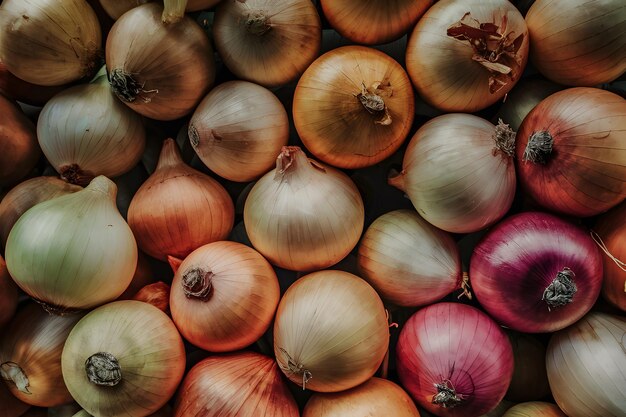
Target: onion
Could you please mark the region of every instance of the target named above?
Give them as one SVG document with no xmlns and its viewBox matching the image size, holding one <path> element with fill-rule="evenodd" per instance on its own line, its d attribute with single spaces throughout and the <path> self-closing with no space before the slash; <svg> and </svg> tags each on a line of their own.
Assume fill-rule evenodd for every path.
<svg viewBox="0 0 626 417">
<path fill-rule="evenodd" d="M 170 313 L 169 303 L 170 295 L 170 286 L 161 281 L 155 283 L 149 284 L 142 288 L 133 296 L 132 300 L 142 301 L 152 305 L 169 315 Z"/>
<path fill-rule="evenodd" d="M 316 8 L 310 0 L 249 0 L 245 1 L 235 0 L 223 0 L 217 8 L 213 24 L 213 34 L 216 48 L 228 69 L 239 78 L 265 86 L 280 86 L 298 78 L 318 55 L 321 43 L 321 23 Z"/>
<path fill-rule="evenodd" d="M 295 126 L 303 143 L 316 157 L 329 164 L 343 168 L 360 168 L 372 165 L 390 156 L 399 148 L 408 135 L 414 116 L 414 98 L 409 78 L 403 68 L 394 60 L 387 55 L 374 49 L 360 46 L 346 46 L 329 51 L 313 62 L 300 79 L 293 98 L 293 114 Z"/>
<path fill-rule="evenodd" d="M 372 287 L 357 276 L 343 271 L 326 270 L 312 273 L 301 278 L 289 287 L 280 302 L 274 323 L 274 351 L 281 369 L 289 379 L 305 388 L 320 392 L 335 392 L 353 388 L 372 377 L 382 362 L 388 348 L 389 336 L 386 314 L 382 302 Z"/>
<path fill-rule="evenodd" d="M 512 377 L 514 365 L 511 346 L 505 334 L 492 319 L 474 307 L 452 303 L 440 303 L 423 308 L 413 315 L 402 328 L 397 345 L 397 366 L 400 382 L 419 405 L 428 411 L 440 416 L 477 417 L 495 408 L 504 396 Z"/>
<path fill-rule="evenodd" d="M 4 0 L 0 8 L 0 59 L 6 66 L 9 71 L 19 78 L 30 83 L 45 86 L 57 86 L 90 76 L 95 72 L 101 52 L 101 35 L 100 26 L 96 14 L 85 0 Z"/>
<path fill-rule="evenodd" d="M 254 247 L 273 264 L 283 268 L 301 271 L 317 270 L 331 266 L 345 257 L 357 244 L 363 229 L 364 215 L 364 206 L 358 190 L 349 177 L 342 172 L 330 167 L 323 167 L 313 160 L 309 160 L 299 147 L 284 147 L 277 159 L 275 169 L 265 175 L 255 184 L 247 198 L 244 208 L 244 219 L 246 231 Z"/>
<path fill-rule="evenodd" d="M 434 227 L 421 218 L 413 210 L 396 210 L 385 214 L 376 219 L 367 230 L 361 240 L 358 253 L 358 265 L 363 277 L 370 283 L 385 300 L 401 306 L 419 306 L 431 304 L 460 287 L 462 276 L 460 255 L 454 240 L 446 233 Z"/>
<path fill-rule="evenodd" d="M 529 41 L 525 21 L 519 11 L 508 0 L 442 0 L 433 5 L 418 22 L 409 39 L 406 52 L 406 67 L 412 81 L 421 97 L 429 104 L 440 110 L 450 112 L 473 112 L 486 108 L 503 98 L 519 79 L 527 62 Z"/>
<path fill-rule="evenodd" d="M 544 76 L 560 84 L 579 86 L 592 86 L 614 80 L 626 71 L 626 41 L 624 34 L 626 23 L 624 12 L 624 3 L 620 0 L 596 0 L 573 3 L 567 0 L 536 0 L 526 15 L 526 20 L 531 39 L 531 61 Z"/>
<path fill-rule="evenodd" d="M 510 386 L 505 396 L 509 400 L 516 402 L 520 402 L 538 400 L 547 396 L 550 394 L 545 365 L 545 357 L 546 349 L 544 345 L 531 335 L 508 331 L 507 334 L 511 343 L 513 350 L 515 366 Z"/>
<path fill-rule="evenodd" d="M 0 409 L 0 417 L 18 417 L 23 416 L 26 411 L 31 407 L 27 404 L 20 401 L 10 392 L 8 388 L 4 383 L 0 383 L 0 403 L 2 406 Z"/>
<path fill-rule="evenodd" d="M 409 143 L 404 157 L 402 174 L 390 179 L 390 183 L 406 193 L 421 216 L 436 227 L 450 232 L 467 233 L 478 231 L 493 224 L 505 215 L 513 201 L 516 183 L 515 169 L 512 157 L 514 150 L 514 133 L 504 124 L 494 125 L 476 116 L 465 114 L 446 114 L 435 118 L 420 127 Z"/>
<path fill-rule="evenodd" d="M 244 182 L 256 179 L 271 169 L 282 146 L 287 144 L 289 136 L 289 121 L 285 108 L 274 94 L 261 86 L 245 81 L 229 81 L 213 89 L 203 100 L 193 114 L 189 126 L 189 138 L 194 149 L 204 164 L 219 176 L 234 181 Z"/>
<path fill-rule="evenodd" d="M 6 246 L 6 242 L 11 229 L 20 216 L 33 206 L 41 202 L 49 200 L 56 197 L 73 193 L 82 189 L 80 186 L 67 183 L 67 182 L 55 177 L 41 176 L 24 181 L 10 190 L 0 203 L 0 242 L 1 246 Z"/>
<path fill-rule="evenodd" d="M 526 212 L 509 217 L 492 229 L 475 248 L 471 258 L 470 275 L 473 290 L 480 304 L 498 322 L 515 330 L 528 333 L 552 332 L 569 326 L 586 314 L 598 298 L 602 283 L 602 258 L 592 239 L 581 229 L 552 215 L 536 212 Z"/>
<path fill-rule="evenodd" d="M 574 216 L 583 217 L 599 214 L 620 203 L 626 196 L 626 101 L 618 95 L 599 89 L 579 87 L 565 90 L 551 95 L 534 108 L 524 120 L 517 135 L 518 174 L 522 185 L 538 203 L 549 209 Z"/>
<path fill-rule="evenodd" d="M 99 0 L 103 8 L 110 17 L 116 20 L 129 10 L 142 4 L 150 2 L 152 0 Z M 185 9 L 187 11 L 195 11 L 209 9 L 218 3 L 222 0 L 188 0 Z M 172 3 L 176 5 L 178 3 L 183 3 L 183 1 L 179 0 L 170 1 L 164 0 L 164 3 Z M 175 13 L 179 13 L 177 9 Z M 173 18 L 176 19 L 177 15 Z"/>
<path fill-rule="evenodd" d="M 53 311 L 59 311 L 90 308 L 115 299 L 122 294 L 131 281 L 137 262 L 137 248 L 132 232 L 115 207 L 116 185 L 103 176 L 98 176 L 84 189 L 75 193 L 55 198 L 38 204 L 22 215 L 10 232 L 6 246 L 6 262 L 10 274 L 21 289 Z"/>
<path fill-rule="evenodd" d="M 321 0 L 322 9 L 331 26 L 344 37 L 356 43 L 365 44 L 376 44 L 387 43 L 397 39 L 409 31 L 432 4 L 434 0 L 378 0 L 365 2 L 358 0 Z"/>
<path fill-rule="evenodd" d="M 168 255 L 183 258 L 199 247 L 207 243 L 226 239 L 232 229 L 234 221 L 234 204 L 224 187 L 211 177 L 193 169 L 183 162 L 176 144 L 172 139 L 167 139 L 164 143 L 156 170 L 141 186 L 131 201 L 128 213 L 128 222 L 136 238 L 140 249 L 151 256 L 161 260 L 166 260 Z"/>
<path fill-rule="evenodd" d="M 132 169 L 139 161 L 145 147 L 145 132 L 141 117 L 120 102 L 110 90 L 105 72 L 99 73 L 96 79 L 90 84 L 79 85 L 68 89 L 53 97 L 43 108 L 37 124 L 37 132 L 39 143 L 47 159 L 60 174 L 63 179 L 75 184 L 86 185 L 97 175 L 104 175 L 108 177 L 116 177 Z"/>
<path fill-rule="evenodd" d="M 508 410 L 503 417 L 568 417 L 554 404 L 543 402 L 527 402 L 525 403 L 517 404 Z"/>
<path fill-rule="evenodd" d="M 622 317 L 599 313 L 591 313 L 572 326 L 553 335 L 548 346 L 546 358 L 547 373 L 553 395 L 560 408 L 568 417 L 592 417 L 623 416 L 626 402 L 626 386 L 624 380 L 626 373 L 626 362 L 624 358 L 624 336 L 626 332 L 626 320 Z"/>
<path fill-rule="evenodd" d="M 37 163 L 41 152 L 37 143 L 37 139 L 34 126 L 15 104 L 0 94 L 0 114 L 2 114 L 0 121 L 0 187 L 8 185 L 12 185 L 28 175 L 33 169 Z"/>
<path fill-rule="evenodd" d="M 116 21 L 109 34 L 106 45 L 106 62 L 112 89 L 121 101 L 140 114 L 158 120 L 173 120 L 189 114 L 197 105 L 212 85 L 215 77 L 215 66 L 211 44 L 203 30 L 194 21 L 187 17 L 175 24 L 167 25 L 161 22 L 163 7 L 157 4 L 150 3 L 139 6 L 129 11 Z"/>
<path fill-rule="evenodd" d="M 170 301 L 173 319 L 183 337 L 195 345 L 205 350 L 215 352 L 225 352 L 241 349 L 253 343 L 261 337 L 270 326 L 280 298 L 280 289 L 276 275 L 270 264 L 255 250 L 239 243 L 223 241 L 202 246 L 187 256 L 178 269 L 173 280 Z"/>
<path fill-rule="evenodd" d="M 26 307 L 20 310 L 7 329 L 0 344 L 0 375 L 11 391 L 17 398 L 26 403 L 42 407 L 51 407 L 72 402 L 72 398 L 63 381 L 61 370 L 61 356 L 63 347 L 70 332 L 82 316 L 76 314 L 61 316 L 50 315 L 35 303 L 29 303 Z"/>
<path fill-rule="evenodd" d="M 366 382 L 352 389 L 336 393 L 314 394 L 307 402 L 302 415 L 304 417 L 345 417 L 380 416 L 409 417 L 419 417 L 420 415 L 415 405 L 407 393 L 394 383 L 385 379 L 372 378 Z"/>
<path fill-rule="evenodd" d="M 183 342 L 174 325 L 167 315 L 154 306 L 140 301 L 126 300 L 113 302 L 95 309 L 78 322 L 67 339 L 62 356 L 63 376 L 68 389 L 80 406 L 96 417 L 124 415 L 133 416 L 147 416 L 165 405 L 173 395 L 183 376 L 185 364 L 185 354 Z"/>
<path fill-rule="evenodd" d="M 18 292 L 16 286 L 8 272 L 4 259 L 0 255 L 0 330 L 11 320 L 16 310 L 18 302 Z"/>
<path fill-rule="evenodd" d="M 622 202 L 621 204 L 600 218 L 595 226 L 596 233 L 591 234 L 603 251 L 603 265 L 604 277 L 602 290 L 602 294 L 606 300 L 626 313 L 626 221 L 626 202 Z"/>
<path fill-rule="evenodd" d="M 35 85 L 22 80 L 18 78 L 10 72 L 2 62 L 0 62 L 0 94 L 4 95 L 17 101 L 31 105 L 41 106 L 56 94 L 66 88 L 66 86 L 61 86 L 47 87 Z"/>
</svg>

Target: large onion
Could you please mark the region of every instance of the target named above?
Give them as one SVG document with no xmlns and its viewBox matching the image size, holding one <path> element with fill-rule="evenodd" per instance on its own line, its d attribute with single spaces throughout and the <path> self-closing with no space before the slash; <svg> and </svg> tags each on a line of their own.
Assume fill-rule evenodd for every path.
<svg viewBox="0 0 626 417">
<path fill-rule="evenodd" d="M 4 325 L 10 321 L 14 314 L 18 303 L 18 293 L 17 288 L 8 271 L 4 259 L 0 255 L 0 331 Z"/>
<path fill-rule="evenodd" d="M 602 294 L 606 300 L 626 313 L 626 205 L 625 201 L 618 206 L 601 217 L 595 227 L 594 238 L 603 250 L 604 277 L 602 290 Z"/>
<path fill-rule="evenodd" d="M 529 402 L 518 404 L 510 408 L 502 417 L 567 417 L 559 408 L 557 405 L 545 402 L 540 402 Z"/>
</svg>

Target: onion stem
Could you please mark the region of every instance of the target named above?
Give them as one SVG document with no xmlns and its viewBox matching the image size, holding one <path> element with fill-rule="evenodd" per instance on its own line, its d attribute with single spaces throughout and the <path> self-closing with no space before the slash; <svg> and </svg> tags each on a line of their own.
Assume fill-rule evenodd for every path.
<svg viewBox="0 0 626 417">
<path fill-rule="evenodd" d="M 164 9 L 162 15 L 162 22 L 167 25 L 176 23 L 180 21 L 184 16 L 188 0 L 164 0 Z"/>
<path fill-rule="evenodd" d="M 434 384 L 438 391 L 432 398 L 432 403 L 438 405 L 442 406 L 444 408 L 453 408 L 459 405 L 463 402 L 463 395 L 456 393 L 456 391 L 449 380 L 445 380 L 440 383 Z"/>
<path fill-rule="evenodd" d="M 261 36 L 268 32 L 272 28 L 268 18 L 265 11 L 256 10 L 250 12 L 247 17 L 244 24 L 246 28 L 249 33 L 257 36 Z"/>
<path fill-rule="evenodd" d="M 211 271 L 207 271 L 201 268 L 193 268 L 183 274 L 182 281 L 181 281 L 184 293 L 189 298 L 197 298 L 204 301 L 208 299 L 212 288 L 212 278 L 214 275 Z"/>
<path fill-rule="evenodd" d="M 512 158 L 515 156 L 516 146 L 515 147 L 516 132 L 511 129 L 509 125 L 504 123 L 501 119 L 499 119 L 495 129 L 494 140 L 496 145 L 495 148 L 500 151 L 504 153 L 508 156 Z"/>
<path fill-rule="evenodd" d="M 90 381 L 95 384 L 101 386 L 115 386 L 122 380 L 121 369 L 118 360 L 112 354 L 105 352 L 98 352 L 88 358 L 85 363 L 85 370 Z"/>
<path fill-rule="evenodd" d="M 282 370 L 287 373 L 297 375 L 302 375 L 302 389 L 304 390 L 306 389 L 306 385 L 313 377 L 312 373 L 309 370 L 305 369 L 303 364 L 296 363 L 289 354 L 289 353 L 282 348 L 278 349 L 286 356 L 287 360 L 287 366 L 284 365 L 279 362 L 279 365 Z"/>
<path fill-rule="evenodd" d="M 548 286 L 544 291 L 542 298 L 548 305 L 548 309 L 559 307 L 571 303 L 574 295 L 577 291 L 577 287 L 573 280 L 575 273 L 568 268 L 564 268 L 562 271 L 558 272 L 556 277 Z"/>
<path fill-rule="evenodd" d="M 109 82 L 113 91 L 122 101 L 132 103 L 142 94 L 149 93 L 158 93 L 158 89 L 148 90 L 143 89 L 144 85 L 136 81 L 131 74 L 126 72 L 120 68 L 111 70 Z M 142 99 L 145 103 L 149 103 L 152 100 L 148 97 L 142 97 Z"/>
<path fill-rule="evenodd" d="M 523 155 L 523 160 L 526 161 L 543 164 L 547 163 L 552 152 L 554 140 L 551 134 L 547 131 L 539 131 L 533 133 L 530 137 Z"/>
<path fill-rule="evenodd" d="M 5 362 L 0 365 L 0 376 L 4 379 L 8 381 L 12 381 L 20 392 L 27 394 L 31 394 L 32 393 L 28 390 L 29 384 L 28 378 L 22 369 L 17 363 L 11 362 Z"/>
</svg>

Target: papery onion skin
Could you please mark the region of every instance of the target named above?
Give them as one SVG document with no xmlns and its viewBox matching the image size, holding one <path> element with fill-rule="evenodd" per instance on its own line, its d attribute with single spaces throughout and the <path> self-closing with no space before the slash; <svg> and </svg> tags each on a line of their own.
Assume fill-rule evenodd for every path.
<svg viewBox="0 0 626 417">
<path fill-rule="evenodd" d="M 343 271 L 326 270 L 312 273 L 301 278 L 291 285 L 281 300 L 276 315 L 274 327 L 274 351 L 280 368 L 291 381 L 303 387 L 319 392 L 337 392 L 352 388 L 371 378 L 382 362 L 388 348 L 389 333 L 385 309 L 374 289 L 361 278 Z"/>
<path fill-rule="evenodd" d="M 532 401 L 539 400 L 549 395 L 550 391 L 545 366 L 545 357 L 546 349 L 544 345 L 531 335 L 510 331 L 506 331 L 513 349 L 515 366 L 510 386 L 505 396 L 506 399 L 516 402 Z"/>
<path fill-rule="evenodd" d="M 428 411 L 443 417 L 477 417 L 495 408 L 504 397 L 513 373 L 513 354 L 511 346 L 505 334 L 491 318 L 474 307 L 452 303 L 439 303 L 421 309 L 410 318 L 401 330 L 396 350 L 398 375 L 402 384 L 417 403 Z M 447 388 L 449 396 L 442 396 Z M 443 403 L 434 404 L 435 399 Z"/>
<path fill-rule="evenodd" d="M 360 241 L 358 253 L 358 266 L 363 278 L 370 283 L 385 300 L 401 306 L 421 306 L 431 304 L 460 287 L 462 277 L 460 253 L 453 239 L 449 235 L 426 222 L 414 210 L 396 210 L 385 214 L 376 219 L 367 230 Z"/>
<path fill-rule="evenodd" d="M 277 277 L 270 264 L 255 250 L 237 242 L 221 241 L 202 246 L 194 251 L 182 262 L 173 279 L 170 301 L 173 319 L 183 337 L 195 345 L 212 352 L 227 352 L 244 348 L 258 340 L 270 326 L 280 298 L 280 290 Z"/>
<path fill-rule="evenodd" d="M 408 394 L 397 385 L 389 380 L 373 377 L 366 382 L 350 390 L 334 393 L 314 394 L 307 402 L 303 411 L 302 417 L 326 417 L 367 416 L 380 416 L 387 415 L 397 417 L 419 417 L 420 414 Z"/>
<path fill-rule="evenodd" d="M 248 0 L 244 2 L 237 0 L 222 0 L 217 8 L 213 25 L 213 34 L 216 48 L 226 65 L 238 78 L 256 83 L 268 87 L 283 85 L 298 78 L 319 54 L 321 43 L 321 20 L 311 0 Z"/>
<path fill-rule="evenodd" d="M 626 100 L 614 93 L 594 88 L 578 87 L 558 92 L 545 99 L 528 114 L 517 133 L 516 147 L 518 175 L 522 187 L 542 206 L 553 211 L 578 217 L 588 217 L 604 212 L 621 202 L 626 196 Z M 543 142 L 547 144 L 544 150 L 540 149 Z"/>
<path fill-rule="evenodd" d="M 219 176 L 233 181 L 244 182 L 256 179 L 270 170 L 273 166 L 277 155 L 283 146 L 287 145 L 289 134 L 289 122 L 286 110 L 276 96 L 270 91 L 258 85 L 245 81 L 228 81 L 211 90 L 198 106 L 190 120 L 189 129 L 190 142 L 203 163 Z"/>
<path fill-rule="evenodd" d="M 536 0 L 526 15 L 526 20 L 530 34 L 531 48 L 531 61 L 544 76 L 561 84 L 575 86 L 592 86 L 612 81 L 622 75 L 626 70 L 626 40 L 624 36 L 626 29 L 626 11 L 622 0 L 596 0 L 573 4 L 567 0 Z"/>
<path fill-rule="evenodd" d="M 18 302 L 18 294 L 17 287 L 8 272 L 4 259 L 0 255 L 0 329 L 11 320 L 16 310 Z"/>
<path fill-rule="evenodd" d="M 4 405 L 0 410 L 0 417 L 18 417 L 22 416 L 31 406 L 18 400 L 9 390 L 4 383 L 0 382 L 0 404 Z"/>
<path fill-rule="evenodd" d="M 358 0 L 321 0 L 322 11 L 332 27 L 344 37 L 356 43 L 372 45 L 390 42 L 399 38 L 411 29 L 419 19 L 434 2 L 430 0 L 378 0 L 365 2 Z"/>
<path fill-rule="evenodd" d="M 440 110 L 448 112 L 473 112 L 486 108 L 503 98 L 519 79 L 527 62 L 529 45 L 528 31 L 523 17 L 513 4 L 506 0 L 442 0 L 433 5 L 419 21 L 409 38 L 406 53 L 406 68 L 419 95 L 429 104 Z M 469 12 L 469 18 L 476 20 L 482 24 L 494 24 L 500 31 L 510 35 L 502 37 L 506 50 L 516 51 L 510 55 L 505 54 L 492 54 L 503 58 L 494 63 L 488 59 L 489 53 L 476 53 L 468 41 L 455 38 L 448 34 L 450 27 L 458 23 Z M 506 75 L 495 76 L 500 72 L 486 68 L 495 68 L 493 64 L 501 64 L 512 70 Z M 487 59 L 483 66 L 479 61 Z M 492 85 L 492 76 L 497 79 Z"/>
<path fill-rule="evenodd" d="M 231 416 L 250 417 L 299 417 L 298 406 L 281 376 L 278 366 L 274 360 L 266 356 L 252 352 L 240 352 L 229 354 L 209 357 L 196 364 L 185 377 L 178 392 L 174 408 L 174 417 L 190 417 L 194 416 L 213 417 Z"/>
<path fill-rule="evenodd" d="M 27 378 L 26 387 L 17 384 L 22 382 L 19 378 L 7 379 L 8 374 L 2 374 L 5 383 L 14 395 L 22 401 L 31 405 L 42 407 L 52 407 L 72 402 L 73 400 L 64 383 L 61 368 L 61 356 L 64 344 L 70 332 L 74 326 L 81 318 L 82 314 L 72 314 L 64 316 L 49 315 L 41 306 L 31 302 L 19 311 L 7 328 L 0 344 L 0 367 L 4 373 L 10 369 Z"/>
<path fill-rule="evenodd" d="M 557 405 L 551 403 L 535 401 L 536 402 L 527 402 L 515 405 L 506 412 L 502 417 L 567 417 L 559 408 Z"/>
<path fill-rule="evenodd" d="M 293 97 L 293 118 L 298 134 L 306 148 L 317 158 L 336 167 L 353 169 L 370 166 L 387 158 L 401 146 L 410 131 L 414 116 L 414 96 L 408 76 L 402 67 L 394 60 L 382 52 L 364 46 L 347 46 L 334 49 L 321 56 L 310 65 L 299 80 Z"/>
<path fill-rule="evenodd" d="M 101 47 L 102 37 L 98 20 L 94 11 L 85 0 L 60 0 L 51 2 L 47 0 L 4 0 L 0 8 L 0 35 L 0 59 L 14 75 L 27 82 L 44 86 L 58 86 L 92 75 L 97 68 L 98 59 L 102 52 Z"/>
<path fill-rule="evenodd" d="M 161 20 L 163 8 L 159 4 L 149 3 L 135 8 L 129 11 L 116 21 L 109 34 L 106 45 L 106 62 L 112 87 L 118 98 L 137 113 L 158 120 L 173 120 L 189 114 L 197 105 L 214 83 L 215 75 L 215 65 L 212 48 L 208 38 L 198 24 L 186 17 L 176 24 L 164 25 Z"/>
<path fill-rule="evenodd" d="M 161 281 L 155 283 L 149 284 L 142 288 L 133 296 L 132 300 L 143 301 L 156 307 L 167 314 L 170 313 L 169 303 L 170 293 L 170 286 Z"/>
<path fill-rule="evenodd" d="M 626 263 L 626 222 L 626 201 L 622 203 L 610 211 L 600 217 L 594 228 L 594 238 L 597 239 L 599 244 L 605 247 L 606 251 L 603 250 L 603 265 L 604 277 L 602 291 L 603 297 L 613 305 L 626 313 Z"/>
<path fill-rule="evenodd" d="M 626 385 L 624 381 L 626 373 L 626 362 L 624 358 L 624 336 L 626 332 L 626 320 L 622 317 L 595 312 L 589 314 L 572 326 L 553 335 L 548 346 L 546 358 L 547 373 L 552 393 L 561 410 L 569 417 L 592 417 L 623 416 L 626 401 Z"/>
<path fill-rule="evenodd" d="M 474 294 L 481 305 L 495 320 L 511 329 L 527 333 L 554 332 L 572 324 L 586 314 L 598 298 L 602 284 L 602 260 L 599 249 L 588 234 L 581 229 L 553 215 L 537 212 L 526 212 L 509 217 L 488 232 L 474 249 L 470 265 L 470 277 Z M 556 288 L 563 285 L 563 272 L 574 282 L 574 291 Z M 550 295 L 553 285 L 557 291 Z"/>
<path fill-rule="evenodd" d="M 96 417 L 131 416 L 144 417 L 160 409 L 173 395 L 183 376 L 185 364 L 184 344 L 173 323 L 167 315 L 150 304 L 133 300 L 113 302 L 95 309 L 84 317 L 72 330 L 63 349 L 62 362 L 63 376 L 68 389 L 76 401 L 87 411 Z M 97 371 L 98 363 L 92 359 L 102 352 L 112 356 L 110 371 Z M 95 369 L 95 373 L 88 377 L 86 369 Z M 112 386 L 98 385 L 94 381 Z"/>
</svg>

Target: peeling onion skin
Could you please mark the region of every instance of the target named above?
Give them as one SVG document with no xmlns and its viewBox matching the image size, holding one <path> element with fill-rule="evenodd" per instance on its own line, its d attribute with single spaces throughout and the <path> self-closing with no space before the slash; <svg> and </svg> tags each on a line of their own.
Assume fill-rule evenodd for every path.
<svg viewBox="0 0 626 417">
<path fill-rule="evenodd" d="M 626 215 L 626 201 L 625 201 L 599 218 L 594 230 L 597 234 L 595 238 L 603 251 L 604 276 L 602 292 L 603 297 L 617 308 L 626 313 L 626 263 Z"/>
</svg>

